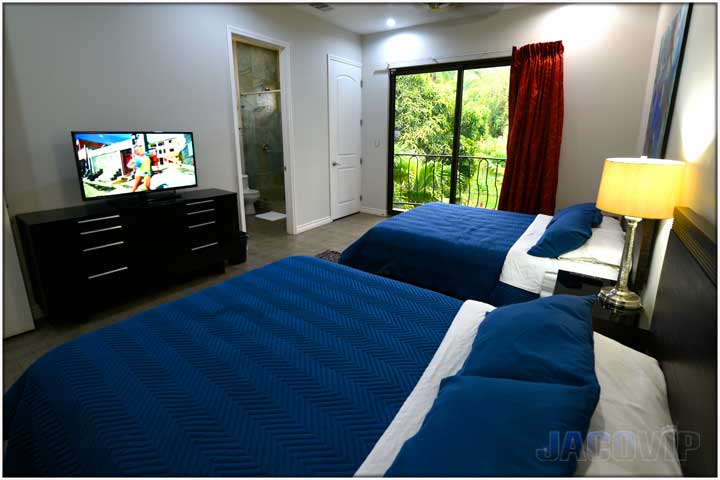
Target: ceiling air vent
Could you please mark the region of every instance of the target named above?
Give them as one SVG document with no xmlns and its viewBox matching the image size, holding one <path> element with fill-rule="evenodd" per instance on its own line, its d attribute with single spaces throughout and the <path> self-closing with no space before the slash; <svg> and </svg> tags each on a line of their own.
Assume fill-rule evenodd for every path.
<svg viewBox="0 0 720 480">
<path fill-rule="evenodd" d="M 310 3 L 309 5 L 314 8 L 321 11 L 322 12 L 327 12 L 333 10 L 332 6 L 326 3 Z"/>
</svg>

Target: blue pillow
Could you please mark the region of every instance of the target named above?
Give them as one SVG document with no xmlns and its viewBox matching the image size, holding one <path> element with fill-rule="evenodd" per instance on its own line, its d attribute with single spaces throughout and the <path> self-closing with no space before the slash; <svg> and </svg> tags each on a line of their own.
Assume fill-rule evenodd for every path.
<svg viewBox="0 0 720 480">
<path fill-rule="evenodd" d="M 594 213 L 587 209 L 575 209 L 554 217 L 537 243 L 528 250 L 528 254 L 539 257 L 556 258 L 565 253 L 576 249 L 583 245 L 592 235 L 592 225 L 594 218 Z"/>
<path fill-rule="evenodd" d="M 391 477 L 484 477 L 569 476 L 575 473 L 577 459 L 599 397 L 598 385 L 574 386 L 468 376 L 454 376 L 443 380 L 438 397 L 417 434 L 406 442 L 385 475 Z"/>
<path fill-rule="evenodd" d="M 593 335 L 591 310 L 596 296 L 555 295 L 528 302 L 501 307 L 489 312 L 479 328 L 470 353 L 459 374 L 571 385 L 597 384 L 594 365 Z"/>
<path fill-rule="evenodd" d="M 603 219 L 602 212 L 597 208 L 595 203 L 590 202 L 570 206 L 556 212 L 549 224 L 549 225 L 555 222 L 557 218 L 562 216 L 569 212 L 580 211 L 592 217 L 591 224 L 592 228 L 598 227 L 601 223 Z"/>
<path fill-rule="evenodd" d="M 597 208 L 595 213 L 594 211 L 593 220 L 591 226 L 594 228 L 599 227 L 603 220 L 603 217 L 602 212 L 598 209 Z"/>
</svg>

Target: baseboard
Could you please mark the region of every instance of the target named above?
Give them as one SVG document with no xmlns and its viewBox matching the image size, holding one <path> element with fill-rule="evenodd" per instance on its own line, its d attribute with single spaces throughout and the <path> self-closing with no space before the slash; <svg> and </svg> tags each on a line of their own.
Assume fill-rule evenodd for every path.
<svg viewBox="0 0 720 480">
<path fill-rule="evenodd" d="M 299 225 L 296 226 L 295 230 L 295 234 L 297 234 L 322 226 L 328 224 L 332 222 L 332 218 L 328 216 L 328 217 L 321 218 L 316 220 Z"/>
<path fill-rule="evenodd" d="M 383 216 L 387 216 L 387 211 L 383 209 L 379 209 L 363 206 L 362 205 L 359 212 L 364 213 L 372 215 Z"/>
</svg>

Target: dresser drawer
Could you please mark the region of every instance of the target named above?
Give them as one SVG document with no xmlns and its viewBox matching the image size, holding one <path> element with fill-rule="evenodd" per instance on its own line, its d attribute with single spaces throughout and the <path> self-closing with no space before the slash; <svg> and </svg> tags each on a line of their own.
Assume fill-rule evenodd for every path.
<svg viewBox="0 0 720 480">
<path fill-rule="evenodd" d="M 193 246 L 189 247 L 189 251 L 192 257 L 197 257 L 219 253 L 222 258 L 221 246 L 219 241 L 215 240 L 210 241 Z"/>
<path fill-rule="evenodd" d="M 89 217 L 74 221 L 79 231 L 84 232 L 101 229 L 123 224 L 123 220 L 120 214 L 112 214 L 103 216 Z"/>
<path fill-rule="evenodd" d="M 202 222 L 204 223 L 188 226 L 187 234 L 188 245 L 192 248 L 220 241 L 218 233 L 217 225 L 215 221 Z"/>
<path fill-rule="evenodd" d="M 224 254 L 223 249 L 218 241 L 213 241 L 207 243 L 188 248 L 187 254 L 184 257 L 181 268 L 183 274 L 194 271 L 206 269 L 211 266 L 224 265 Z"/>
<path fill-rule="evenodd" d="M 85 286 L 80 294 L 83 307 L 90 311 L 105 307 L 120 302 L 137 292 L 138 284 L 142 285 L 143 280 L 138 271 L 129 266 L 125 265 L 86 276 L 84 283 Z"/>
<path fill-rule="evenodd" d="M 187 226 L 194 226 L 216 220 L 217 218 L 216 209 L 213 207 L 209 207 L 185 212 L 185 221 Z"/>
<path fill-rule="evenodd" d="M 105 226 L 97 228 L 81 230 L 79 233 L 79 244 L 80 250 L 84 250 L 90 248 L 100 247 L 126 240 L 126 228 L 121 224 L 114 224 L 116 225 Z"/>
<path fill-rule="evenodd" d="M 121 262 L 111 268 L 106 270 L 98 270 L 93 273 L 89 273 L 86 277 L 91 286 L 99 286 L 107 284 L 107 285 L 111 284 L 114 285 L 116 281 L 121 281 L 122 278 L 126 277 L 129 272 L 130 267 Z"/>
<path fill-rule="evenodd" d="M 84 248 L 80 254 L 80 261 L 83 270 L 87 276 L 89 276 L 117 269 L 124 266 L 128 266 L 130 251 L 123 240 L 95 247 Z"/>
<path fill-rule="evenodd" d="M 210 208 L 215 208 L 217 202 L 213 199 L 207 199 L 203 200 L 195 200 L 186 202 L 185 205 L 187 212 L 195 211 Z"/>
</svg>

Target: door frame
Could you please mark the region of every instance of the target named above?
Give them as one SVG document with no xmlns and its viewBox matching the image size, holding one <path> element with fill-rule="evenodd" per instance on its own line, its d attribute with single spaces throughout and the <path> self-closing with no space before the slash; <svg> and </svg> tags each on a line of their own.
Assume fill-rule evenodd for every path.
<svg viewBox="0 0 720 480">
<path fill-rule="evenodd" d="M 451 200 L 454 196 L 457 182 L 457 169 L 459 150 L 459 130 L 461 122 L 464 71 L 480 68 L 488 68 L 512 65 L 512 56 L 506 56 L 494 58 L 453 62 L 440 63 L 394 68 L 388 69 L 389 81 L 389 103 L 387 165 L 387 192 L 386 209 L 388 217 L 402 212 L 393 208 L 394 178 L 394 155 L 395 105 L 396 76 L 454 70 L 458 71 L 456 93 L 453 131 L 452 161 L 453 165 L 451 185 Z"/>
<path fill-rule="evenodd" d="M 328 108 L 328 162 L 330 189 L 329 208 L 330 206 L 330 218 L 335 221 L 334 210 L 335 187 L 333 179 L 333 170 L 332 166 L 333 158 L 333 152 L 336 140 L 333 130 L 334 130 L 330 117 L 331 100 L 330 95 L 331 70 L 330 68 L 331 62 L 334 61 L 356 67 L 360 68 L 360 72 L 361 90 L 362 88 L 362 63 L 331 54 L 327 54 L 327 78 L 328 84 L 327 88 Z M 363 136 L 362 113 L 362 89 L 361 91 L 361 121 L 360 157 L 361 193 L 362 191 L 362 173 L 363 167 L 362 162 L 364 146 Z M 362 193 L 360 201 L 362 209 Z"/>
<path fill-rule="evenodd" d="M 228 66 L 229 64 L 234 132 L 235 156 L 237 175 L 238 200 L 242 230 L 247 232 L 244 207 L 242 177 L 242 141 L 240 130 L 242 123 L 238 110 L 238 104 L 239 100 L 235 67 L 234 41 L 239 41 L 278 52 L 280 73 L 281 118 L 282 132 L 285 198 L 286 208 L 286 230 L 288 234 L 298 234 L 295 207 L 296 203 L 294 183 L 294 157 L 293 153 L 294 135 L 292 109 L 291 76 L 291 44 L 287 42 L 233 26 L 227 24 Z"/>
</svg>

